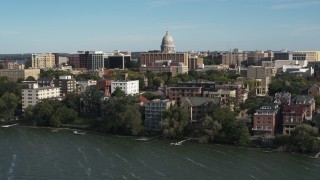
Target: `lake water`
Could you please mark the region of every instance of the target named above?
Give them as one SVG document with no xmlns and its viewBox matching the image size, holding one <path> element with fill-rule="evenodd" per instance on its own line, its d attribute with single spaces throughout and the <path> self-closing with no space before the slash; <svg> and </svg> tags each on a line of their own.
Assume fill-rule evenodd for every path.
<svg viewBox="0 0 320 180">
<path fill-rule="evenodd" d="M 167 179 L 244 179 L 319 179 L 320 175 L 320 159 L 313 159 L 306 155 L 285 153 L 266 152 L 261 149 L 253 149 L 221 145 L 205 144 L 198 144 L 190 142 L 186 142 L 179 146 L 169 146 L 171 141 L 163 140 L 156 140 L 145 142 L 136 141 L 131 137 L 125 137 L 97 135 L 92 134 L 80 135 L 73 135 L 71 131 L 61 130 L 57 132 L 53 132 L 49 129 L 43 129 L 24 127 L 12 127 L 8 128 L 0 128 L 0 180 L 27 179 L 144 179 L 148 180 Z"/>
</svg>

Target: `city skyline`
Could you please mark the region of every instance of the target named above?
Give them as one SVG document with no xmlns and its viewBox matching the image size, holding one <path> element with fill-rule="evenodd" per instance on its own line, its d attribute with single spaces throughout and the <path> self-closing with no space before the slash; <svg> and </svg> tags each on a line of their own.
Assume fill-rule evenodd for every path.
<svg viewBox="0 0 320 180">
<path fill-rule="evenodd" d="M 134 1 L 126 0 L 112 1 L 94 0 L 90 1 L 84 0 L 73 1 L 69 0 L 44 1 L 38 0 L 13 0 L 2 2 L 0 9 L 0 53 L 65 52 L 69 53 L 81 50 L 93 50 L 112 51 L 117 49 L 125 51 L 138 51 L 159 50 L 162 38 L 167 30 L 173 37 L 177 51 L 187 51 L 226 50 L 237 48 L 244 50 L 279 50 L 283 49 L 296 50 L 319 50 L 320 34 L 320 23 L 319 14 L 320 1 L 314 0 L 246 0 L 241 1 L 231 0 L 144 0 Z"/>
</svg>

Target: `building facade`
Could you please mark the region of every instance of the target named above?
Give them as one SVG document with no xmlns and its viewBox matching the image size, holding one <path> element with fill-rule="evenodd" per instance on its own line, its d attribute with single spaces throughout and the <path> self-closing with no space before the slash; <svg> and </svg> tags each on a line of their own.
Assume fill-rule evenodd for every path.
<svg viewBox="0 0 320 180">
<path fill-rule="evenodd" d="M 22 89 L 22 110 L 24 111 L 27 107 L 36 105 L 38 103 L 42 101 L 40 100 L 47 99 L 60 99 L 60 88 L 58 87 L 49 87 L 51 86 L 43 87 L 39 87 L 37 83 L 32 83 L 34 84 L 29 84 L 29 88 L 27 89 Z"/>
<path fill-rule="evenodd" d="M 153 100 L 144 104 L 145 110 L 145 120 L 144 125 L 147 130 L 161 130 L 162 128 L 160 124 L 160 122 L 163 118 L 163 112 L 169 109 L 170 107 L 175 105 L 175 101 L 171 101 L 167 99 L 165 100 L 155 99 L 157 100 Z"/>
<path fill-rule="evenodd" d="M 269 104 L 264 104 L 260 106 L 259 107 L 254 115 L 253 120 L 253 126 L 252 130 L 253 130 L 255 136 L 262 136 L 267 134 L 268 135 L 274 136 L 275 132 L 275 127 L 279 117 L 279 108 L 277 104 L 271 103 Z"/>
<path fill-rule="evenodd" d="M 124 90 L 125 94 L 130 95 L 139 93 L 139 80 L 134 80 L 132 81 L 112 81 L 111 84 L 111 94 L 115 91 L 118 86 L 123 92 Z"/>
<path fill-rule="evenodd" d="M 32 54 L 31 65 L 32 68 L 37 68 L 41 69 L 48 68 L 53 68 L 55 65 L 55 55 L 51 53 L 46 53 L 48 54 Z"/>
<path fill-rule="evenodd" d="M 283 134 L 289 134 L 299 125 L 306 120 L 306 114 L 308 110 L 309 109 L 305 106 L 301 105 L 287 105 L 286 107 L 285 105 L 283 112 L 282 110 L 283 118 Z"/>
<path fill-rule="evenodd" d="M 40 74 L 40 69 L 20 69 L 22 70 L 16 69 L 0 69 L 0 76 L 5 76 L 7 77 L 9 81 L 16 82 L 17 82 L 18 79 L 22 79 L 24 80 L 28 78 L 29 76 L 35 78 L 33 79 L 38 79 Z"/>
<path fill-rule="evenodd" d="M 76 80 L 71 76 L 59 76 L 59 79 L 55 79 L 53 80 L 55 88 L 56 87 L 60 87 L 60 95 L 61 97 L 65 97 L 72 93 L 75 93 L 76 91 Z"/>
</svg>

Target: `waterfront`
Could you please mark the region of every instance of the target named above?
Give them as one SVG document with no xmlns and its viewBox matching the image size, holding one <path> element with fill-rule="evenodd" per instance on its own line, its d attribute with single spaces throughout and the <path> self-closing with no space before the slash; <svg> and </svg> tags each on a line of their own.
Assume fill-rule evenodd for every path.
<svg viewBox="0 0 320 180">
<path fill-rule="evenodd" d="M 169 146 L 171 141 L 163 140 L 154 140 L 146 142 L 135 141 L 133 137 L 123 137 L 107 135 L 96 135 L 92 134 L 80 135 L 73 135 L 71 131 L 63 130 L 57 132 L 53 132 L 49 129 L 22 127 L 12 127 L 8 128 L 0 128 L 0 179 L 97 179 L 317 179 L 320 174 L 320 159 L 313 159 L 306 155 L 285 153 L 270 152 L 259 149 L 255 149 L 221 145 L 205 144 L 197 144 L 190 142 L 186 142 L 179 146 Z"/>
</svg>

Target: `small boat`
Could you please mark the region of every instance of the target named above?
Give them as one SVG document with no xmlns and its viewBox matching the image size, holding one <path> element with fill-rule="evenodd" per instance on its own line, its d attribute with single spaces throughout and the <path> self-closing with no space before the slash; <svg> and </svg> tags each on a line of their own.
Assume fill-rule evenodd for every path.
<svg viewBox="0 0 320 180">
<path fill-rule="evenodd" d="M 7 128 L 13 126 L 11 125 L 3 125 L 0 127 Z"/>
<path fill-rule="evenodd" d="M 2 125 L 1 127 L 7 128 L 12 126 L 19 125 L 17 124 L 12 124 L 10 125 Z"/>
<path fill-rule="evenodd" d="M 82 132 L 77 130 L 73 130 L 73 134 L 78 135 L 82 135 L 86 134 L 86 132 Z"/>
<path fill-rule="evenodd" d="M 181 142 L 178 142 L 174 143 L 170 143 L 170 145 L 172 145 L 179 146 L 183 144 Z"/>
</svg>

